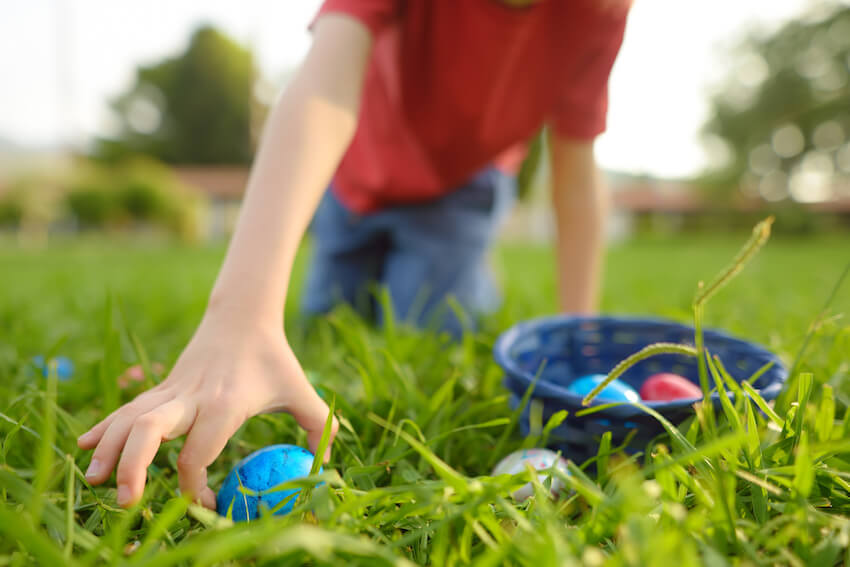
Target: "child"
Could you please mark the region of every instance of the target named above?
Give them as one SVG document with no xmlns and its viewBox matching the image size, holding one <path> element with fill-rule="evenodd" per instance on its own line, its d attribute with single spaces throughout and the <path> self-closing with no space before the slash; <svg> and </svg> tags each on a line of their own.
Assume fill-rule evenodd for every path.
<svg viewBox="0 0 850 567">
<path fill-rule="evenodd" d="M 593 311 L 599 270 L 605 202 L 593 156 L 593 140 L 605 127 L 607 78 L 622 40 L 629 0 L 326 0 L 313 24 L 314 42 L 302 66 L 270 114 L 248 184 L 240 219 L 199 327 L 166 380 L 112 413 L 78 440 L 81 449 L 96 449 L 85 477 L 93 484 L 105 483 L 117 462 L 118 503 L 126 507 L 141 499 L 148 467 L 163 440 L 188 435 L 178 460 L 180 490 L 214 509 L 214 492 L 206 484 L 206 470 L 244 420 L 263 412 L 288 411 L 306 431 L 310 446 L 315 452 L 329 409 L 308 382 L 283 333 L 282 314 L 294 256 L 314 211 L 315 247 L 302 308 L 309 313 L 324 312 L 341 300 L 366 308 L 364 292 L 373 281 L 387 286 L 395 315 L 423 324 L 431 320 L 450 332 L 460 333 L 460 324 L 444 302 L 451 294 L 470 313 L 492 309 L 499 299 L 484 267 L 483 257 L 512 198 L 513 175 L 522 156 L 522 146 L 544 123 L 548 125 L 561 309 L 572 312 Z"/>
</svg>

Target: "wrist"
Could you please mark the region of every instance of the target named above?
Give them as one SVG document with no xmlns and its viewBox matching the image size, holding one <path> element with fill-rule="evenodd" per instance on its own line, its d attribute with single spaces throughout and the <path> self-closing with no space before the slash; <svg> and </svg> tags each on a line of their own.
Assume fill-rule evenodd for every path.
<svg viewBox="0 0 850 567">
<path fill-rule="evenodd" d="M 283 322 L 283 307 L 272 301 L 263 300 L 262 298 L 245 293 L 215 287 L 211 293 L 204 316 L 204 321 L 222 321 L 229 325 L 281 329 Z"/>
</svg>

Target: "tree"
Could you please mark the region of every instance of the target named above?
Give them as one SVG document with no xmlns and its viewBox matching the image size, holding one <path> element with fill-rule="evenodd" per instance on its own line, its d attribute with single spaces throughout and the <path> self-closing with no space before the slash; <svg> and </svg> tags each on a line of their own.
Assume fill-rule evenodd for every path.
<svg viewBox="0 0 850 567">
<path fill-rule="evenodd" d="M 712 115 L 704 131 L 719 138 L 729 148 L 731 158 L 725 166 L 704 176 L 705 183 L 718 197 L 733 198 L 739 187 L 748 196 L 773 201 L 807 202 L 828 199 L 850 180 L 850 32 L 850 6 L 830 2 L 818 4 L 799 19 L 790 22 L 768 36 L 751 35 L 740 46 L 737 64 L 723 88 L 712 99 Z"/>
<path fill-rule="evenodd" d="M 252 132 L 252 114 L 257 104 L 252 95 L 257 74 L 252 53 L 212 27 L 202 27 L 194 33 L 184 53 L 156 64 L 137 68 L 135 85 L 112 102 L 112 106 L 120 119 L 121 131 L 115 139 L 99 140 L 95 154 L 102 158 L 115 159 L 133 153 L 145 153 L 169 163 L 248 163 L 253 153 Z"/>
</svg>

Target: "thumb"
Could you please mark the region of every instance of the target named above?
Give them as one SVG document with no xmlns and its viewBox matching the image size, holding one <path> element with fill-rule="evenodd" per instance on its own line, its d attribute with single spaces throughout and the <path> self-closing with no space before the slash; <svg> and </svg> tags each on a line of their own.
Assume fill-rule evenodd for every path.
<svg viewBox="0 0 850 567">
<path fill-rule="evenodd" d="M 324 431 L 330 409 L 312 387 L 308 387 L 291 408 L 290 412 L 299 424 L 307 433 L 308 444 L 311 452 L 316 453 Z M 323 462 L 329 462 L 331 453 L 331 446 L 338 431 L 339 426 L 338 419 L 334 416 L 332 421 L 329 442 L 328 446 L 323 457 Z"/>
</svg>

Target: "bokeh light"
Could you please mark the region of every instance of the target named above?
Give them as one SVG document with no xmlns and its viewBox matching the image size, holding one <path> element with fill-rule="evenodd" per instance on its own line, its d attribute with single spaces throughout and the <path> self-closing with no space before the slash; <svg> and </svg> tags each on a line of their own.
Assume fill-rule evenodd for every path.
<svg viewBox="0 0 850 567">
<path fill-rule="evenodd" d="M 758 192 L 765 200 L 773 202 L 782 200 L 788 197 L 788 177 L 785 172 L 776 170 L 769 173 L 762 178 L 758 186 Z"/>
<path fill-rule="evenodd" d="M 801 153 L 805 146 L 805 139 L 801 130 L 796 124 L 787 124 L 775 130 L 772 136 L 771 141 L 772 147 L 776 154 L 785 158 L 791 158 Z"/>
<path fill-rule="evenodd" d="M 828 53 L 818 46 L 813 45 L 800 53 L 796 60 L 796 70 L 802 76 L 808 79 L 815 79 L 828 73 L 831 67 L 831 60 Z"/>
<path fill-rule="evenodd" d="M 806 154 L 799 164 L 792 172 L 789 182 L 789 191 L 791 196 L 795 201 L 803 203 L 812 203 L 827 200 L 832 196 L 832 187 L 834 167 L 831 157 L 823 152 L 813 151 Z"/>
<path fill-rule="evenodd" d="M 778 169 L 781 165 L 781 161 L 776 153 L 770 145 L 762 144 L 753 149 L 750 153 L 749 160 L 750 169 L 754 173 L 762 176 L 770 173 Z"/>
<path fill-rule="evenodd" d="M 845 140 L 845 131 L 841 124 L 835 120 L 830 120 L 820 124 L 814 131 L 812 137 L 812 141 L 815 147 L 822 150 L 834 149 L 840 146 Z"/>
<path fill-rule="evenodd" d="M 756 53 L 750 52 L 743 55 L 737 66 L 736 79 L 746 87 L 755 88 L 762 84 L 769 75 L 770 70 L 767 61 L 760 55 Z"/>
<path fill-rule="evenodd" d="M 839 169 L 844 172 L 850 175 L 850 142 L 846 142 L 836 153 L 836 164 Z"/>
<path fill-rule="evenodd" d="M 162 120 L 162 115 L 158 107 L 152 101 L 147 98 L 141 97 L 135 97 L 129 104 L 127 115 L 127 120 L 130 127 L 137 132 L 143 134 L 150 134 L 156 131 L 159 127 Z"/>
</svg>

